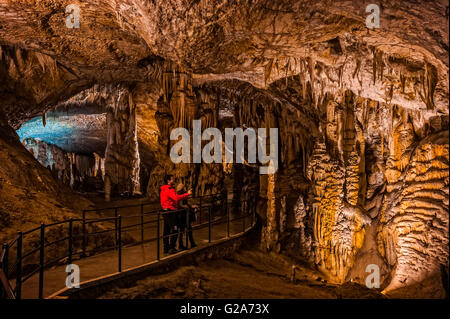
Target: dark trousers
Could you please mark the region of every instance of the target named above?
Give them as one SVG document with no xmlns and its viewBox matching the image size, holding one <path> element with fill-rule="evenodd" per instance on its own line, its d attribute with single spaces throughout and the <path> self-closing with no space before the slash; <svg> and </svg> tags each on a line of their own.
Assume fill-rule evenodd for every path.
<svg viewBox="0 0 450 319">
<path fill-rule="evenodd" d="M 164 225 L 163 232 L 163 240 L 164 252 L 166 253 L 171 249 L 175 248 L 176 243 L 178 235 L 178 231 L 175 228 L 177 223 L 176 220 L 176 214 L 178 213 L 174 213 L 170 211 L 165 211 L 163 214 Z"/>
<path fill-rule="evenodd" d="M 194 240 L 193 235 L 191 224 L 195 219 L 195 215 L 193 211 L 190 209 L 186 209 L 181 212 L 178 216 L 179 241 L 179 247 L 185 246 L 183 244 L 183 235 L 187 227 L 187 231 L 188 237 L 191 247 L 196 245 Z M 187 225 L 187 213 L 189 213 L 189 224 Z M 186 241 L 186 248 L 188 243 Z"/>
</svg>

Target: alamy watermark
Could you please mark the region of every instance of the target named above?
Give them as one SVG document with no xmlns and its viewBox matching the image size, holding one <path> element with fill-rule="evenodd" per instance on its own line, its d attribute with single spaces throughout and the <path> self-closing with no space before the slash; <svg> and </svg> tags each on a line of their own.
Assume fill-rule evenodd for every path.
<svg viewBox="0 0 450 319">
<path fill-rule="evenodd" d="M 66 27 L 70 29 L 76 28 L 80 28 L 80 7 L 75 4 L 69 4 L 68 6 L 67 4 L 65 11 L 68 15 L 66 18 L 65 23 L 66 21 Z"/>
<path fill-rule="evenodd" d="M 267 144 L 267 132 L 266 128 L 258 128 L 256 135 L 256 130 L 252 128 L 248 128 L 244 130 L 241 128 L 225 128 L 225 163 L 233 163 L 234 157 L 234 140 L 236 140 L 236 163 L 248 163 L 252 164 L 256 163 L 256 151 L 258 148 L 258 159 L 260 164 L 265 166 L 260 166 L 259 170 L 260 174 L 274 174 L 278 169 L 278 128 L 269 128 L 269 144 Z M 219 163 L 223 163 L 223 156 L 222 147 L 223 143 L 222 134 L 220 130 L 216 128 L 208 128 L 201 132 L 201 120 L 193 120 L 193 154 L 191 162 L 190 132 L 184 128 L 176 128 L 171 131 L 170 140 L 180 140 L 173 145 L 170 151 L 170 158 L 175 163 L 202 163 Z M 247 137 L 247 161 L 245 161 L 245 137 Z M 211 141 L 207 144 L 201 150 L 202 141 Z M 269 148 L 269 154 L 265 151 Z"/>
<path fill-rule="evenodd" d="M 366 8 L 366 13 L 370 13 L 366 18 L 366 27 L 370 29 L 376 28 L 380 28 L 380 9 L 378 5 L 374 4 L 368 4 Z"/>
<path fill-rule="evenodd" d="M 71 288 L 80 288 L 80 270 L 78 265 L 74 264 L 69 264 L 68 266 L 67 264 L 65 271 L 69 274 L 66 278 L 66 287 L 70 289 Z"/>
<path fill-rule="evenodd" d="M 370 273 L 366 278 L 365 283 L 367 288 L 371 289 L 372 288 L 380 288 L 380 270 L 378 265 L 374 264 L 370 264 L 366 266 L 365 272 Z"/>
</svg>

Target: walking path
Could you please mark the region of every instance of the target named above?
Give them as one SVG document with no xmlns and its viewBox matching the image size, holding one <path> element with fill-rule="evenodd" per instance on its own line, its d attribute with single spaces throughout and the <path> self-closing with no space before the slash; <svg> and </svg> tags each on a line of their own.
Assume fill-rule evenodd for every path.
<svg viewBox="0 0 450 319">
<path fill-rule="evenodd" d="M 80 270 L 80 282 L 82 282 L 114 273 L 119 272 L 119 249 L 114 249 L 99 254 L 72 261 L 72 263 L 77 265 Z M 137 244 L 133 244 L 122 247 L 122 271 L 157 260 L 157 240 Z M 251 228 L 253 219 L 250 215 L 246 217 L 234 220 L 233 214 L 230 215 L 231 220 L 228 227 L 227 216 L 215 216 L 212 213 L 211 242 L 226 238 L 229 232 L 230 236 L 241 233 Z M 66 281 L 68 274 L 66 271 L 66 265 L 58 265 L 45 270 L 44 275 L 44 285 L 43 294 L 44 298 L 66 287 Z M 199 247 L 203 247 L 209 245 L 209 239 L 208 218 L 203 216 L 202 224 L 194 227 L 193 233 L 196 242 Z M 22 298 L 26 299 L 33 298 L 38 298 L 39 284 L 39 272 L 24 282 L 22 286 Z M 144 229 L 144 238 L 157 238 L 157 228 L 156 223 L 152 226 Z M 141 229 L 137 225 L 135 229 L 131 229 L 126 233 L 133 237 L 136 242 L 141 241 Z M 138 208 L 133 207 L 128 209 L 121 209 L 120 215 L 125 217 L 137 215 Z M 139 223 L 138 218 L 125 218 L 123 226 L 135 224 Z M 163 242 L 161 237 L 160 244 L 160 261 L 169 257 L 163 254 Z M 182 251 L 174 255 L 182 256 L 186 252 Z M 163 223 L 161 219 L 160 229 L 162 235 Z M 108 213 L 104 213 L 104 216 L 110 216 L 114 211 Z M 183 236 L 183 242 L 186 243 L 186 233 Z"/>
</svg>

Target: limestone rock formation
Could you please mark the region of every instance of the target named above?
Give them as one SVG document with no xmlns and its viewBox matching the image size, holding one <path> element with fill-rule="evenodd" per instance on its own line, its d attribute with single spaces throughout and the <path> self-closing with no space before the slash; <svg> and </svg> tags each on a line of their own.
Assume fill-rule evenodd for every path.
<svg viewBox="0 0 450 319">
<path fill-rule="evenodd" d="M 126 193 L 157 199 L 164 175 L 173 174 L 197 195 L 235 191 L 234 202 L 250 197 L 258 202 L 258 214 L 262 223 L 261 248 L 280 252 L 290 251 L 319 269 L 327 280 L 338 283 L 353 281 L 365 284 L 367 264 L 376 264 L 381 270 L 381 287 L 387 295 L 398 289 L 431 282 L 441 272 L 448 275 L 448 169 L 449 91 L 448 32 L 448 4 L 444 1 L 380 1 L 380 28 L 369 29 L 366 24 L 367 3 L 363 1 L 219 0 L 183 1 L 108 0 L 76 2 L 80 10 L 80 28 L 67 28 L 64 0 L 0 1 L 0 194 L 0 224 L 10 225 L 11 221 L 28 219 L 27 213 L 56 216 L 58 206 L 73 208 L 65 199 L 78 198 L 68 187 L 60 189 L 60 184 L 44 166 L 55 166 L 59 179 L 66 183 L 70 176 L 96 174 L 100 161 L 94 154 L 104 158 L 105 190 L 106 197 Z M 202 128 L 217 127 L 223 134 L 224 128 L 278 128 L 278 169 L 273 175 L 259 175 L 260 163 L 202 163 L 172 163 L 169 153 L 176 141 L 170 140 L 171 130 L 180 127 L 192 132 L 193 119 L 201 120 Z M 41 143 L 25 140 L 35 157 L 20 144 L 14 130 L 23 138 L 41 139 Z M 58 133 L 53 131 L 55 121 L 59 123 Z M 75 163 L 78 173 L 67 167 Z M 81 164 L 85 155 L 91 163 Z"/>
<path fill-rule="evenodd" d="M 35 140 L 31 138 L 25 138 L 23 142 L 26 149 L 30 151 L 33 156 L 38 160 L 41 165 L 49 169 L 54 177 L 74 189 L 96 191 L 103 189 L 104 165 L 104 158 L 95 153 L 87 155 L 72 153 L 68 153 L 56 146 L 42 141 Z"/>
<path fill-rule="evenodd" d="M 88 200 L 78 195 L 72 193 L 70 188 L 54 178 L 49 170 L 41 165 L 22 145 L 16 133 L 6 124 L 6 120 L 0 116 L 0 163 L 0 207 L 0 241 L 4 242 L 15 237 L 18 231 L 33 228 L 42 223 L 49 223 L 72 217 L 79 216 L 81 210 L 89 207 L 92 203 Z"/>
<path fill-rule="evenodd" d="M 448 161 L 448 131 L 444 131 L 429 136 L 413 146 L 402 155 L 409 157 L 408 165 L 403 166 L 401 161 L 392 161 L 388 167 L 387 193 L 381 211 L 381 222 L 378 237 L 379 250 L 393 268 L 393 278 L 385 291 L 391 290 L 423 281 L 429 276 L 441 273 L 441 267 L 445 267 L 448 262 L 448 229 L 449 225 L 448 210 L 449 190 Z"/>
<path fill-rule="evenodd" d="M 140 190 L 139 177 L 139 155 L 137 137 L 137 131 L 136 110 L 132 98 L 132 94 L 126 89 L 119 89 L 113 104 L 108 106 L 107 111 L 107 125 L 108 129 L 107 136 L 107 145 L 105 153 L 105 175 L 110 181 L 110 186 L 116 193 L 122 193 L 126 192 L 133 194 Z M 105 192 L 110 192 L 110 190 L 105 190 Z"/>
</svg>

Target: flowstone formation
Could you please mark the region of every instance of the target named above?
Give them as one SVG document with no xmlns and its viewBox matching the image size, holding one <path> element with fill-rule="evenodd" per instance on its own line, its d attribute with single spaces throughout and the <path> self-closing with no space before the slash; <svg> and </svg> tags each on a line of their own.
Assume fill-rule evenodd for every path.
<svg viewBox="0 0 450 319">
<path fill-rule="evenodd" d="M 137 137 L 137 131 L 136 112 L 135 105 L 132 99 L 132 95 L 127 88 L 119 88 L 112 104 L 107 106 L 107 145 L 105 153 L 105 195 L 107 199 L 110 197 L 111 193 L 125 193 L 133 194 L 139 191 L 140 187 L 139 180 L 139 164 L 140 160 L 139 155 Z"/>
<path fill-rule="evenodd" d="M 433 134 L 416 143 L 411 143 L 408 137 L 400 138 L 402 153 L 394 153 L 387 166 L 387 182 L 385 199 L 380 213 L 381 217 L 377 240 L 380 253 L 385 257 L 390 266 L 395 267 L 392 280 L 386 290 L 390 290 L 422 281 L 432 274 L 439 273 L 443 270 L 448 273 L 448 268 L 449 188 L 449 177 L 448 173 L 449 165 L 449 137 L 448 130 Z M 408 164 L 401 163 L 408 157 Z"/>
</svg>

